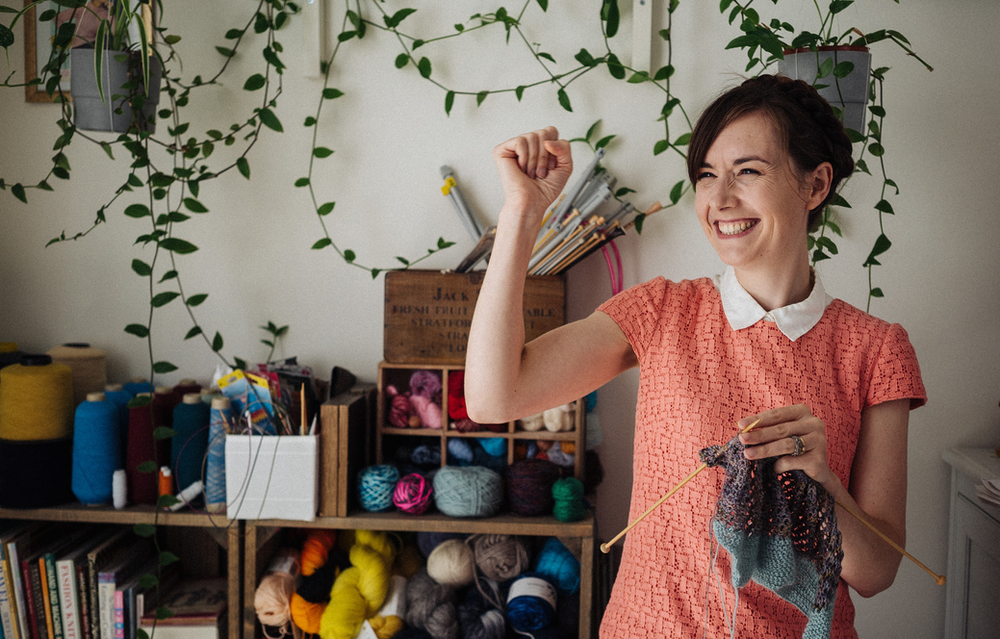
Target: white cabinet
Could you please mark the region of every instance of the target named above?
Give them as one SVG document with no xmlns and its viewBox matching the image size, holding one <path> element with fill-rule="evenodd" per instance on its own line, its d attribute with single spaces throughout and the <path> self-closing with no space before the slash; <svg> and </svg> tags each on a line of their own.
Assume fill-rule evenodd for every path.
<svg viewBox="0 0 1000 639">
<path fill-rule="evenodd" d="M 949 639 L 994 639 L 1000 635 L 1000 508 L 987 503 L 976 496 L 976 488 L 983 479 L 1000 479 L 1000 461 L 990 449 L 950 449 L 943 454 L 943 459 L 952 466 L 951 503 L 945 637 Z"/>
</svg>

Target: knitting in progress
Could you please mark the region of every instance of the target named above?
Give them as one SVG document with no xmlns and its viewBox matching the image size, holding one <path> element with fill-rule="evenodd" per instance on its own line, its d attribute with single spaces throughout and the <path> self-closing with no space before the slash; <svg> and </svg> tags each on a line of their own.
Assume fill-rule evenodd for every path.
<svg viewBox="0 0 1000 639">
<path fill-rule="evenodd" d="M 801 610 L 808 619 L 803 639 L 829 638 L 843 554 L 840 532 L 837 527 L 834 498 L 828 491 L 802 471 L 796 470 L 778 475 L 774 469 L 775 457 L 752 462 L 743 455 L 744 445 L 735 437 L 726 444 L 710 446 L 700 451 L 701 460 L 708 466 L 722 466 L 727 474 L 713 515 L 713 530 L 718 542 L 732 555 L 732 584 L 737 591 L 751 580 L 769 589 Z"/>
</svg>

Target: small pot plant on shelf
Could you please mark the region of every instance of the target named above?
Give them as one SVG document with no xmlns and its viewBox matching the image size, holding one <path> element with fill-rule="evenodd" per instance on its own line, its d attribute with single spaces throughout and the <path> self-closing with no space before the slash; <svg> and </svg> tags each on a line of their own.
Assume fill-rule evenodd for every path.
<svg viewBox="0 0 1000 639">
<path fill-rule="evenodd" d="M 854 0 L 833 0 L 824 8 L 818 1 L 814 2 L 819 23 L 817 31 L 799 30 L 778 16 L 766 21 L 752 6 L 754 0 L 721 0 L 720 11 L 728 16 L 729 24 L 739 23 L 741 35 L 730 41 L 726 48 L 743 48 L 748 54 L 747 70 L 771 71 L 775 64 L 778 72 L 811 83 L 832 106 L 844 124 L 851 141 L 860 146 L 856 162 L 856 173 L 863 173 L 881 180 L 880 196 L 873 209 L 878 213 L 879 234 L 863 266 L 867 269 L 869 287 L 868 310 L 873 299 L 884 297 L 884 292 L 872 282 L 872 267 L 881 265 L 878 258 L 892 246 L 884 228 L 884 214 L 895 214 L 889 199 L 891 190 L 898 196 L 898 185 L 887 175 L 882 133 L 886 111 L 882 98 L 882 86 L 889 67 L 872 67 L 869 45 L 884 41 L 891 41 L 931 72 L 932 67 L 913 51 L 907 38 L 897 30 L 883 29 L 866 32 L 852 26 L 839 33 L 833 30 L 837 16 L 854 4 Z M 838 192 L 824 212 L 809 240 L 813 263 L 828 259 L 839 252 L 832 235 L 841 236 L 834 209 L 852 207 Z M 872 172 L 865 155 L 877 160 L 877 177 Z"/>
</svg>

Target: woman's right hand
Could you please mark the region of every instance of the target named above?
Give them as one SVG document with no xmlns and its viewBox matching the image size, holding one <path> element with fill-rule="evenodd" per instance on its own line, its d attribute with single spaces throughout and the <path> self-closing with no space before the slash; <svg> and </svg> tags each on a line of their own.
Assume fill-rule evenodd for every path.
<svg viewBox="0 0 1000 639">
<path fill-rule="evenodd" d="M 497 166 L 505 196 L 505 208 L 512 207 L 530 216 L 537 216 L 539 222 L 548 207 L 562 191 L 572 172 L 572 161 L 569 141 L 558 138 L 558 130 L 550 126 L 543 129 L 515 137 L 495 147 L 493 151 L 494 160 Z"/>
</svg>

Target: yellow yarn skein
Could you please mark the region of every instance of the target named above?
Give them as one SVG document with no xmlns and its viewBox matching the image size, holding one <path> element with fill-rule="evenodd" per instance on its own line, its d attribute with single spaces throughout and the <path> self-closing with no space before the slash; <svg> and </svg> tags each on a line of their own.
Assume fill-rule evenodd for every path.
<svg viewBox="0 0 1000 639">
<path fill-rule="evenodd" d="M 69 367 L 61 364 L 49 363 L 42 365 L 28 366 L 16 364 L 0 369 L 0 439 L 19 441 L 38 441 L 60 439 L 72 435 L 73 418 L 75 407 L 73 400 L 72 371 Z"/>
<path fill-rule="evenodd" d="M 342 572 L 336 579 L 331 590 L 330 602 L 323 614 L 320 624 L 320 638 L 325 639 L 353 639 L 358 633 L 364 620 L 374 618 L 385 601 L 391 584 L 391 570 L 397 550 L 395 545 L 386 533 L 358 530 L 355 534 L 355 544 L 351 547 L 349 555 L 352 566 Z M 392 634 L 381 635 L 377 633 L 380 639 L 388 639 Z M 389 630 L 385 624 L 381 624 L 383 630 Z"/>
</svg>

